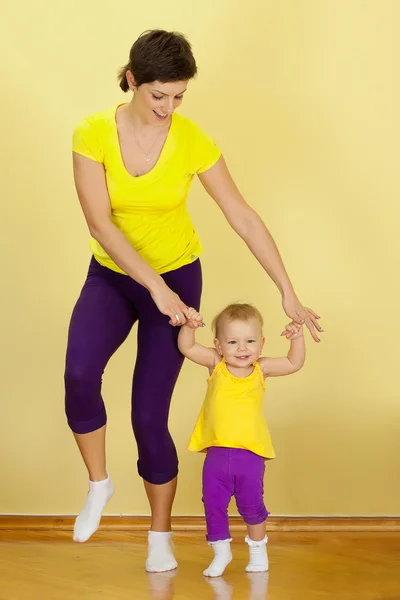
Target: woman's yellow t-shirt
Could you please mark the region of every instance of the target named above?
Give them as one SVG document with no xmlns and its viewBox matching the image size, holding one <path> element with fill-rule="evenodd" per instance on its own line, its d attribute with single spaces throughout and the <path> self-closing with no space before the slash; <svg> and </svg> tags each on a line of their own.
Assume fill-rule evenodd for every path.
<svg viewBox="0 0 400 600">
<path fill-rule="evenodd" d="M 206 396 L 199 416 L 189 443 L 189 450 L 197 452 L 205 451 L 212 446 L 247 449 L 267 459 L 275 458 L 275 454 L 263 410 L 263 399 L 265 388 L 264 377 L 258 362 L 254 362 L 254 370 L 248 377 L 239 378 L 230 373 L 223 359 L 215 368 L 212 374 L 207 380 L 208 384 Z"/>
<path fill-rule="evenodd" d="M 73 132 L 73 151 L 104 165 L 107 186 L 110 199 L 113 222 L 124 234 L 141 257 L 160 274 L 177 269 L 196 260 L 202 252 L 202 245 L 189 216 L 186 205 L 187 196 L 195 174 L 203 173 L 214 165 L 222 154 L 213 140 L 197 125 L 189 119 L 178 114 L 173 114 L 169 131 L 158 161 L 151 171 L 139 177 L 133 177 L 127 172 L 122 159 L 116 122 L 116 111 L 119 105 L 83 119 Z M 90 247 L 97 261 L 102 265 L 120 273 L 124 273 L 113 261 L 95 239 L 91 238 Z"/>
</svg>

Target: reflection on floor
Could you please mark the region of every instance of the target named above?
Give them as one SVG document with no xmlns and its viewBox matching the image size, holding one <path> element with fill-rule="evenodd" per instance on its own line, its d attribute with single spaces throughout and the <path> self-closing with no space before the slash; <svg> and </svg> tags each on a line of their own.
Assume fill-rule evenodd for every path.
<svg viewBox="0 0 400 600">
<path fill-rule="evenodd" d="M 245 570 L 248 548 L 244 541 L 244 534 L 235 534 L 232 546 L 234 558 L 222 578 L 208 579 L 201 574 L 213 556 L 201 533 L 177 533 L 174 537 L 179 568 L 173 572 L 161 574 L 147 574 L 144 569 L 146 553 L 146 533 L 97 533 L 90 542 L 79 544 L 72 543 L 70 532 L 31 533 L 0 531 L 0 600 L 95 600 L 279 600 L 400 600 L 400 533 L 270 533 L 268 547 L 271 570 L 267 573 L 246 574 Z"/>
</svg>

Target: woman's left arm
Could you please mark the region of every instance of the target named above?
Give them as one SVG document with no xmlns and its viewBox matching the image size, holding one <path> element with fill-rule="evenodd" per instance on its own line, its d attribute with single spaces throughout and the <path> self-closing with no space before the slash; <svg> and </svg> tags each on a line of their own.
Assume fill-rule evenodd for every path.
<svg viewBox="0 0 400 600">
<path fill-rule="evenodd" d="M 285 312 L 289 318 L 298 323 L 305 323 L 310 331 L 311 335 L 316 342 L 320 341 L 315 330 L 323 331 L 317 321 L 319 317 L 315 312 L 308 308 L 303 307 L 296 295 L 274 240 L 260 217 L 246 202 L 233 181 L 223 157 L 221 157 L 216 164 L 204 173 L 199 174 L 199 178 L 206 191 L 215 201 L 222 211 L 227 220 L 236 233 L 244 240 L 252 253 L 277 286 L 282 296 L 282 304 Z"/>
</svg>

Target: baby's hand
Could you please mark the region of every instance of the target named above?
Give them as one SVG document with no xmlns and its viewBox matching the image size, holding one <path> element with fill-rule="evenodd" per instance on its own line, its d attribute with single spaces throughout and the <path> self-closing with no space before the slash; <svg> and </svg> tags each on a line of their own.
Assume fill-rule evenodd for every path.
<svg viewBox="0 0 400 600">
<path fill-rule="evenodd" d="M 292 322 L 287 325 L 286 324 L 285 331 L 281 333 L 281 336 L 285 336 L 288 340 L 295 340 L 300 338 L 303 337 L 303 326 L 296 323 L 292 321 Z"/>
<path fill-rule="evenodd" d="M 186 316 L 187 322 L 186 320 L 186 325 L 194 329 L 196 329 L 200 327 L 204 327 L 203 318 L 201 314 L 197 312 L 194 308 L 189 308 Z"/>
</svg>

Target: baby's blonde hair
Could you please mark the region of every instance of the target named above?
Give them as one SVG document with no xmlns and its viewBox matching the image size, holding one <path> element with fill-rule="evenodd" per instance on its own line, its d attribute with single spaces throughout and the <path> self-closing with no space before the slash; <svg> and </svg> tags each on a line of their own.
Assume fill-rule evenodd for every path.
<svg viewBox="0 0 400 600">
<path fill-rule="evenodd" d="M 216 338 L 218 338 L 219 329 L 223 321 L 231 322 L 236 320 L 243 321 L 248 321 L 251 319 L 257 319 L 262 327 L 264 323 L 261 313 L 256 308 L 249 304 L 243 303 L 244 304 L 234 303 L 229 305 L 224 309 L 213 319 L 212 326 Z"/>
</svg>

